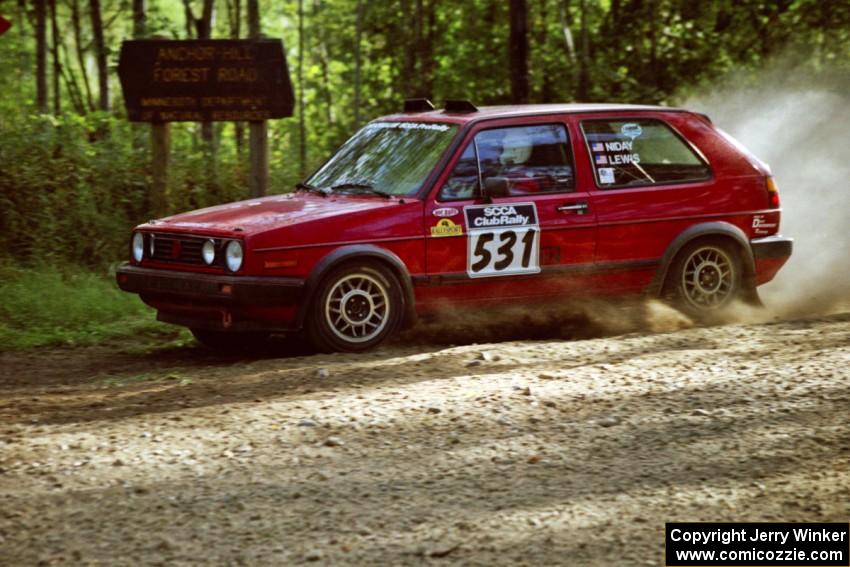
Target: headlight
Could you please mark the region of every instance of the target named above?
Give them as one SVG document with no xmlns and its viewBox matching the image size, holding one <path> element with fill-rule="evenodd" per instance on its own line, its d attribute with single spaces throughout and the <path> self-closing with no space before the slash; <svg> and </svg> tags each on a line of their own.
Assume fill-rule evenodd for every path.
<svg viewBox="0 0 850 567">
<path fill-rule="evenodd" d="M 142 234 L 137 232 L 133 235 L 132 242 L 132 251 L 133 259 L 137 262 L 141 262 L 143 258 L 144 254 L 144 238 Z"/>
<path fill-rule="evenodd" d="M 148 252 L 149 258 L 153 258 L 155 253 L 155 236 L 156 235 L 153 234 L 149 235 L 148 246 Z"/>
<path fill-rule="evenodd" d="M 229 270 L 234 272 L 240 269 L 243 259 L 243 251 L 242 244 L 238 241 L 233 240 L 228 243 L 225 252 L 226 263 Z"/>
<path fill-rule="evenodd" d="M 202 247 L 202 256 L 204 261 L 207 265 L 211 265 L 215 259 L 215 244 L 214 240 L 210 239 L 205 241 Z M 241 253 L 240 255 L 240 264 L 241 262 Z"/>
</svg>

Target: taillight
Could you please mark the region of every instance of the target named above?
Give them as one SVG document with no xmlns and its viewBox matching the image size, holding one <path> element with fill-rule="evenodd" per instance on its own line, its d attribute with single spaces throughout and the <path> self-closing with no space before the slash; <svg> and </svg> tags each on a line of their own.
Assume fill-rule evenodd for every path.
<svg viewBox="0 0 850 567">
<path fill-rule="evenodd" d="M 766 179 L 766 187 L 768 195 L 768 208 L 780 208 L 780 198 L 778 188 L 774 178 L 769 175 Z"/>
</svg>

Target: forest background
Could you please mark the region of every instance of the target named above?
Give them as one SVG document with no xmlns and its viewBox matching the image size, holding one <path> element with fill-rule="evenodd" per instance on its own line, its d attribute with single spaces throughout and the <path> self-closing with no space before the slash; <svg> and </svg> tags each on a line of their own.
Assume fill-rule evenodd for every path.
<svg viewBox="0 0 850 567">
<path fill-rule="evenodd" d="M 89 343 L 110 336 L 154 330 L 152 314 L 133 297 L 116 290 L 109 275 L 125 256 L 131 227 L 152 217 L 149 126 L 128 124 L 117 75 L 117 60 L 122 40 L 134 38 L 244 38 L 253 24 L 264 36 L 283 39 L 296 94 L 295 116 L 269 122 L 270 194 L 290 191 L 366 121 L 399 109 L 405 97 L 426 97 L 440 104 L 447 98 L 466 98 L 477 104 L 557 102 L 613 102 L 676 104 L 692 96 L 710 94 L 715 85 L 730 78 L 757 89 L 766 68 L 780 68 L 782 81 L 804 85 L 827 80 L 831 88 L 850 92 L 850 2 L 814 0 L 462 0 L 284 0 L 0 0 L 0 14 L 13 25 L 0 39 L 0 297 L 0 350 L 56 343 Z M 248 198 L 248 125 L 240 123 L 172 124 L 172 142 L 167 199 L 168 213 Z"/>
</svg>

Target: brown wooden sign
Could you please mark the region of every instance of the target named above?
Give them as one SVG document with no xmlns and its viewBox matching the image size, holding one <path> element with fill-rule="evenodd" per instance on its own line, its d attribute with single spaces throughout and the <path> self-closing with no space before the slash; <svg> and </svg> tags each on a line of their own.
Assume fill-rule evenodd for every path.
<svg viewBox="0 0 850 567">
<path fill-rule="evenodd" d="M 256 121 L 293 116 L 294 95 L 281 40 L 262 39 L 258 40 L 135 40 L 123 41 L 118 68 L 129 120 L 139 122 L 208 121 Z"/>
</svg>

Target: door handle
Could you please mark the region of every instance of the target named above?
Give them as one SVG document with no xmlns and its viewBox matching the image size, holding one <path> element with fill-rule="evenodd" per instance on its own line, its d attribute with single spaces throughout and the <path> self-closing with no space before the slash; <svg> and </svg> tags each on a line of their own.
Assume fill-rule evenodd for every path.
<svg viewBox="0 0 850 567">
<path fill-rule="evenodd" d="M 587 202 L 580 202 L 570 205 L 562 205 L 555 209 L 559 212 L 566 212 L 575 211 L 577 214 L 582 215 L 586 213 L 588 209 L 588 205 Z"/>
</svg>

